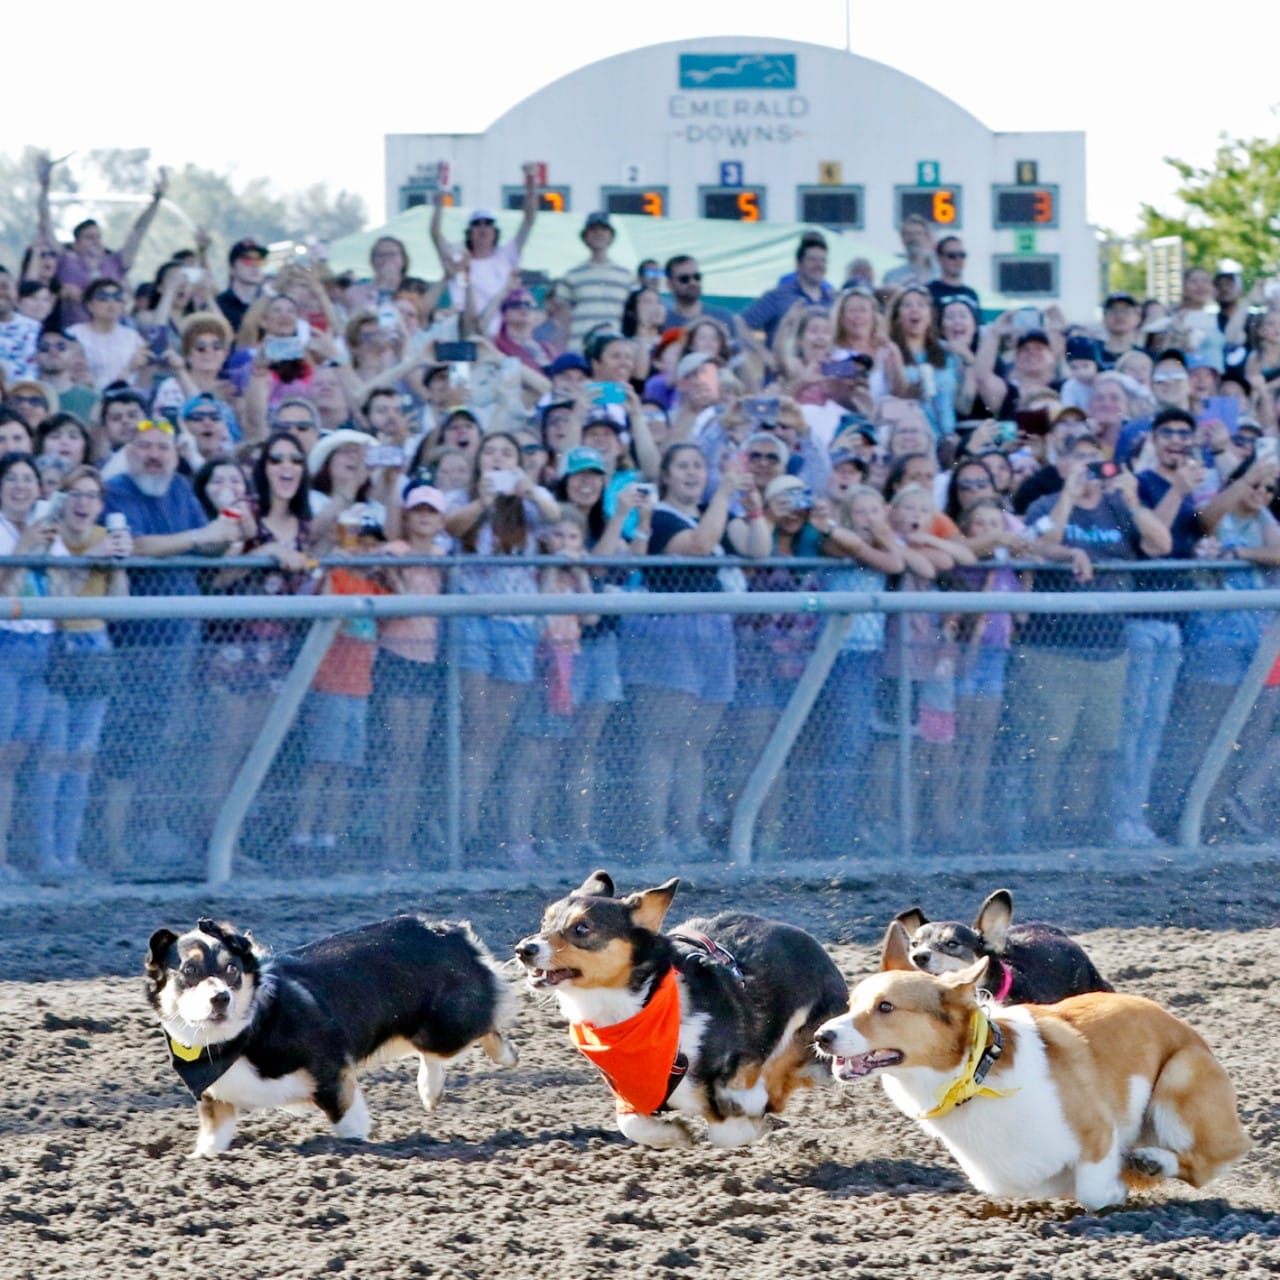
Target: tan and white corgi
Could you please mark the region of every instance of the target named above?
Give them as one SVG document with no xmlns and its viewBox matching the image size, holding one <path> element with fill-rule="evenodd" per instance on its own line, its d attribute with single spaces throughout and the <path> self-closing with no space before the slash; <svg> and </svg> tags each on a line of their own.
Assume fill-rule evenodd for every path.
<svg viewBox="0 0 1280 1280">
<path fill-rule="evenodd" d="M 820 1026 L 815 1043 L 831 1059 L 834 1078 L 845 1082 L 878 1074 L 893 1103 L 946 1145 L 976 1188 L 992 1195 L 1039 1198 L 1070 1195 L 1090 1210 L 1124 1201 L 1129 1189 L 1172 1177 L 1203 1187 L 1252 1145 L 1238 1120 L 1235 1091 L 1225 1071 L 1195 1029 L 1146 998 L 1097 991 L 1050 1004 L 997 1009 L 976 993 L 988 967 L 986 958 L 961 971 L 932 976 L 912 966 L 907 933 L 895 920 L 885 937 L 881 971 L 854 986 L 848 1012 Z"/>
</svg>

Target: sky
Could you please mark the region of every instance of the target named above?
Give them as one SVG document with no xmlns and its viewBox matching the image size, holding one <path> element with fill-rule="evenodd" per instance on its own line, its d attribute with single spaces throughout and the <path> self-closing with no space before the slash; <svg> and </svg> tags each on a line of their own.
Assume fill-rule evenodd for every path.
<svg viewBox="0 0 1280 1280">
<path fill-rule="evenodd" d="M 0 124 L 0 151 L 14 154 L 29 142 L 57 154 L 104 146 L 148 146 L 161 163 L 193 162 L 247 179 L 266 175 L 283 191 L 322 182 L 360 192 L 376 225 L 384 218 L 383 137 L 388 132 L 476 132 L 536 89 L 587 63 L 646 44 L 717 35 L 773 36 L 844 48 L 848 28 L 853 51 L 914 76 L 950 97 L 994 130 L 1085 130 L 1090 220 L 1125 235 L 1134 229 L 1143 200 L 1167 207 L 1177 179 L 1163 156 L 1209 164 L 1220 134 L 1273 137 L 1280 132 L 1273 40 L 1247 38 L 1249 23 L 1228 23 L 1229 38 L 1203 22 L 1203 6 L 1172 0 L 1157 8 L 1127 0 L 1072 0 L 1071 5 L 1017 6 L 980 0 L 909 0 L 893 5 L 859 0 L 736 0 L 648 0 L 642 5 L 607 6 L 596 0 L 485 0 L 481 3 L 306 8 L 273 0 L 230 0 L 180 6 L 137 0 L 117 9 L 69 0 L 55 9 L 27 4 L 5 12 L 7 109 Z M 53 23 L 74 35 L 51 44 Z M 11 109 L 18 103 L 39 104 L 31 113 Z M 54 47 L 53 59 L 33 52 Z"/>
</svg>

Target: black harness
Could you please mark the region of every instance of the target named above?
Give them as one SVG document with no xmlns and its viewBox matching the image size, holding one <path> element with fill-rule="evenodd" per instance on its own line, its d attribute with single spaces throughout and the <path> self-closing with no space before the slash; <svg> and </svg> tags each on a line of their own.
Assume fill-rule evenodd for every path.
<svg viewBox="0 0 1280 1280">
<path fill-rule="evenodd" d="M 740 987 L 745 985 L 744 976 L 734 956 L 705 934 L 694 932 L 675 932 L 669 935 L 674 940 L 689 944 L 694 950 L 711 962 L 724 966 Z M 657 1113 L 667 1110 L 669 1100 L 690 1069 L 686 1054 L 678 1052 L 671 1069 L 665 1094 Z"/>
<path fill-rule="evenodd" d="M 184 1046 L 165 1033 L 171 1064 L 194 1098 L 199 1101 L 206 1090 L 219 1080 L 240 1057 L 247 1043 L 248 1033 L 243 1032 L 231 1040 L 214 1046 L 190 1047 Z"/>
</svg>

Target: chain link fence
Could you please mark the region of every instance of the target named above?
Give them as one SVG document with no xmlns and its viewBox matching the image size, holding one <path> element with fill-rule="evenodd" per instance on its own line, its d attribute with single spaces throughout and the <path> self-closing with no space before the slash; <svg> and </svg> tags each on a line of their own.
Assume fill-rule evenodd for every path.
<svg viewBox="0 0 1280 1280">
<path fill-rule="evenodd" d="M 1142 565 L 1147 597 L 1130 592 L 1132 565 L 1104 569 L 1083 589 L 1058 567 L 1009 564 L 964 571 L 927 592 L 885 593 L 874 573 L 830 561 L 397 559 L 433 594 L 394 595 L 381 558 L 346 559 L 289 584 L 269 562 L 128 562 L 129 599 L 30 594 L 10 603 L 0 642 L 6 654 L 7 863 L 21 875 L 45 880 L 95 873 L 118 879 L 284 876 L 427 869 L 644 862 L 847 860 L 854 865 L 930 851 L 1174 842 L 1190 802 L 1207 839 L 1270 839 L 1280 822 L 1270 782 L 1275 766 L 1274 594 L 1228 566 Z"/>
</svg>

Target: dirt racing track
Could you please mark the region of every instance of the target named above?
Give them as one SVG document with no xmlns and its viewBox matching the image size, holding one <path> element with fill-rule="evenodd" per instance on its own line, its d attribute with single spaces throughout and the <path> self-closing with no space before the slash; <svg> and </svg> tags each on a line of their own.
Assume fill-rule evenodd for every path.
<svg viewBox="0 0 1280 1280">
<path fill-rule="evenodd" d="M 670 920 L 738 905 L 805 926 L 827 945 L 850 981 L 873 968 L 876 942 L 891 914 L 918 901 L 934 918 L 970 914 L 999 883 L 1014 888 L 1020 918 L 1052 919 L 1071 927 L 1118 989 L 1153 997 L 1197 1026 L 1232 1074 L 1254 1150 L 1230 1174 L 1200 1192 L 1179 1184 L 1095 1215 L 1071 1203 L 997 1201 L 971 1191 L 947 1154 L 894 1109 L 875 1082 L 803 1094 L 767 1138 L 738 1152 L 640 1150 L 616 1133 L 608 1092 L 570 1045 L 553 1003 L 521 995 L 520 1066 L 502 1071 L 473 1050 L 451 1070 L 445 1097 L 431 1118 L 421 1111 L 409 1063 L 380 1069 L 365 1080 L 375 1128 L 364 1146 L 333 1140 L 320 1117 L 261 1113 L 242 1120 L 230 1154 L 194 1161 L 195 1109 L 170 1067 L 138 975 L 148 935 L 160 923 L 187 928 L 200 913 L 229 918 L 278 949 L 403 909 L 469 920 L 499 958 L 537 924 L 543 905 L 591 868 L 570 868 L 535 891 L 353 882 L 344 893 L 208 894 L 193 886 L 148 896 L 137 888 L 102 899 L 49 892 L 0 907 L 0 1277 L 55 1277 L 461 1277 L 560 1280 L 621 1276 L 750 1280 L 827 1273 L 853 1278 L 1262 1276 L 1280 1274 L 1280 897 L 1274 862 L 1255 853 L 1233 862 L 1158 860 L 1123 874 L 1108 864 L 991 868 L 963 876 L 923 864 L 908 874 L 843 873 L 803 883 L 746 881 L 702 867 L 681 890 Z M 615 865 L 620 891 L 655 882 Z"/>
</svg>

